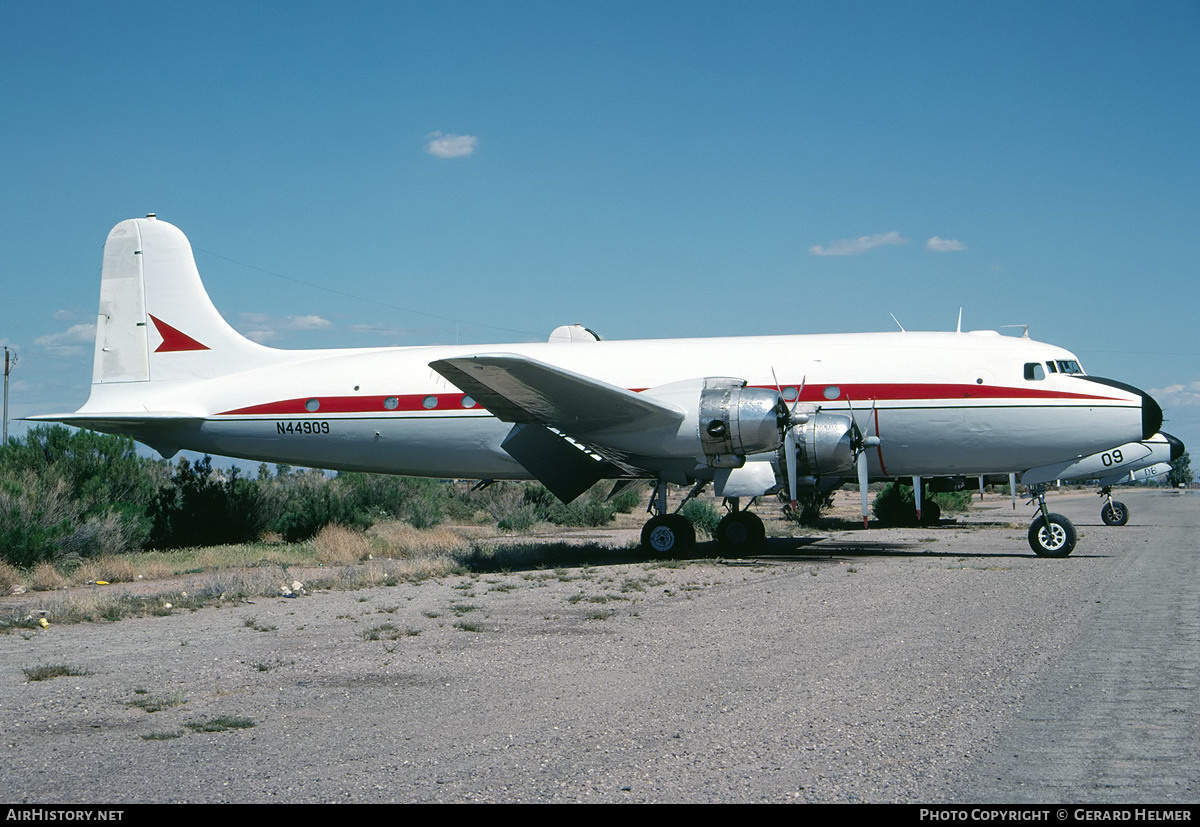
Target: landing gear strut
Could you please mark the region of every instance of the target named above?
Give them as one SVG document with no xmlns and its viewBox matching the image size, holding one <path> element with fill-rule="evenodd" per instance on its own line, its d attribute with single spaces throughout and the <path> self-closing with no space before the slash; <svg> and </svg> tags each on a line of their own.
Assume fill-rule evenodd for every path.
<svg viewBox="0 0 1200 827">
<path fill-rule="evenodd" d="M 1111 486 L 1103 486 L 1100 491 L 1100 496 L 1105 497 L 1106 501 L 1101 510 L 1101 518 L 1106 525 L 1113 526 L 1121 526 L 1126 525 L 1129 519 L 1130 513 L 1124 503 L 1114 500 L 1111 495 Z"/>
<path fill-rule="evenodd" d="M 685 554 L 694 547 L 696 538 L 694 526 L 687 518 L 677 512 L 667 513 L 667 483 L 661 480 L 656 483 L 655 490 L 651 497 L 649 509 L 653 516 L 645 523 L 641 533 L 641 542 L 643 549 L 660 555 L 677 556 Z M 684 501 L 699 493 L 700 486 L 696 486 Z"/>
<path fill-rule="evenodd" d="M 1045 502 L 1046 485 L 1036 485 L 1030 487 L 1031 503 L 1036 499 L 1040 513 L 1031 524 L 1028 534 L 1029 544 L 1037 556 L 1059 558 L 1067 557 L 1074 549 L 1077 538 L 1074 526 L 1068 519 L 1059 514 L 1049 512 Z"/>
</svg>

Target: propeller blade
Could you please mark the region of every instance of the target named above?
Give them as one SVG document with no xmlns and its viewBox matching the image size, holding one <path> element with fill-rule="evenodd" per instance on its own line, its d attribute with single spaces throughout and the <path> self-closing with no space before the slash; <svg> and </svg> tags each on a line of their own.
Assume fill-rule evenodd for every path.
<svg viewBox="0 0 1200 827">
<path fill-rule="evenodd" d="M 792 427 L 788 427 L 784 438 L 785 454 L 788 482 L 788 493 L 793 514 L 797 513 L 797 477 L 796 436 Z"/>
<path fill-rule="evenodd" d="M 860 493 L 864 529 L 868 527 L 868 476 L 867 455 L 865 451 L 860 451 L 857 458 L 857 470 Z"/>
</svg>

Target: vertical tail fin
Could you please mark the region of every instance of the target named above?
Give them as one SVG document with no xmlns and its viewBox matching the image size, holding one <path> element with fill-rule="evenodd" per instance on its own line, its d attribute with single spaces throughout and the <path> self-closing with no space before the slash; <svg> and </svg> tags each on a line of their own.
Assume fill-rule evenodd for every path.
<svg viewBox="0 0 1200 827">
<path fill-rule="evenodd" d="M 146 218 L 124 220 L 110 231 L 104 250 L 93 376 L 93 384 L 100 384 L 171 379 L 200 379 L 242 370 L 264 362 L 272 350 L 244 338 L 222 318 L 203 287 L 188 240 L 178 228 L 151 215 Z"/>
</svg>

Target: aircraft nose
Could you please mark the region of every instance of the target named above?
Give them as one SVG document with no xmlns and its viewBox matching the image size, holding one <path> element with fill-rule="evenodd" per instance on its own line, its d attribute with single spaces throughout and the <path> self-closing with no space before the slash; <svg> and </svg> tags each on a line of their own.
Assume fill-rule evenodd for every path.
<svg viewBox="0 0 1200 827">
<path fill-rule="evenodd" d="M 1184 443 L 1177 438 L 1164 432 L 1162 436 L 1166 438 L 1170 446 L 1170 460 L 1175 461 L 1184 453 L 1185 449 Z"/>
<path fill-rule="evenodd" d="M 1160 430 L 1163 420 L 1163 413 L 1161 407 L 1148 393 L 1134 389 L 1142 397 L 1142 417 L 1143 439 L 1148 439 Z M 1171 436 L 1173 457 L 1176 443 L 1182 448 L 1182 443 Z"/>
<path fill-rule="evenodd" d="M 1082 376 L 1081 379 L 1121 390 L 1141 398 L 1141 416 L 1142 434 L 1141 439 L 1148 440 L 1159 432 L 1163 421 L 1163 412 L 1158 403 L 1147 393 L 1125 383 L 1109 379 L 1092 376 Z"/>
</svg>

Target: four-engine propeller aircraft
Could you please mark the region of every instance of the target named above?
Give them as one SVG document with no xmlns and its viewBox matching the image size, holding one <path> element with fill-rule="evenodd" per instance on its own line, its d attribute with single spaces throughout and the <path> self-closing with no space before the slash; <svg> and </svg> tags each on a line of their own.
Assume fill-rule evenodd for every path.
<svg viewBox="0 0 1200 827">
<path fill-rule="evenodd" d="M 655 483 L 642 540 L 658 553 L 685 551 L 694 541 L 694 528 L 667 504 L 668 485 L 712 486 L 730 509 L 722 536 L 735 542 L 761 539 L 763 522 L 739 503 L 783 489 L 794 502 L 799 491 L 835 477 L 976 475 L 1047 466 L 1153 436 L 1161 426 L 1162 410 L 1148 395 L 1126 384 L 1084 375 L 1072 353 L 1055 346 L 993 332 L 840 334 L 601 342 L 594 336 L 560 335 L 543 344 L 284 350 L 265 347 L 240 336 L 217 312 L 200 281 L 189 242 L 178 228 L 152 217 L 122 221 L 110 232 L 104 250 L 91 397 L 78 412 L 35 418 L 133 437 L 169 457 L 180 448 L 254 460 L 327 468 L 446 478 L 536 479 L 567 502 L 600 480 L 649 479 Z M 1062 557 L 1072 550 L 1044 505 L 1031 533 L 1037 553 Z"/>
</svg>

